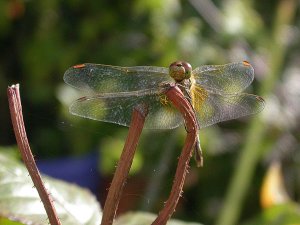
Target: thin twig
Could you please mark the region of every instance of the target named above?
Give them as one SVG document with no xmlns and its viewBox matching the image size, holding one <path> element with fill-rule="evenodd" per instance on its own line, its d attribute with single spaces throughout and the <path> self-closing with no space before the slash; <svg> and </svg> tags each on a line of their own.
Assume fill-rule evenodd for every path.
<svg viewBox="0 0 300 225">
<path fill-rule="evenodd" d="M 26 133 L 23 119 L 21 102 L 19 90 L 19 84 L 8 87 L 7 92 L 11 117 L 14 131 L 19 149 L 23 160 L 34 184 L 42 201 L 47 214 L 51 225 L 61 225 L 61 224 L 57 215 L 50 195 L 47 191 L 43 183 L 39 172 L 37 167 L 29 145 Z"/>
<path fill-rule="evenodd" d="M 118 206 L 121 195 L 131 166 L 135 152 L 144 124 L 145 118 L 147 114 L 147 109 L 145 105 L 138 105 L 133 112 L 128 134 L 117 168 L 114 176 L 105 202 L 101 224 L 102 225 L 109 225 L 113 223 Z"/>
<path fill-rule="evenodd" d="M 190 158 L 191 158 L 195 144 L 198 132 L 198 125 L 196 117 L 193 109 L 191 105 L 188 101 L 184 96 L 178 87 L 173 86 L 165 93 L 168 98 L 179 111 L 180 111 L 184 118 L 186 127 L 187 135 L 183 149 L 181 155 L 180 155 L 176 172 L 169 198 L 166 202 L 164 208 L 160 212 L 158 216 L 152 225 L 163 225 L 167 223 L 167 222 L 174 212 L 179 199 L 182 193 L 182 190 L 186 174 L 188 171 Z"/>
</svg>

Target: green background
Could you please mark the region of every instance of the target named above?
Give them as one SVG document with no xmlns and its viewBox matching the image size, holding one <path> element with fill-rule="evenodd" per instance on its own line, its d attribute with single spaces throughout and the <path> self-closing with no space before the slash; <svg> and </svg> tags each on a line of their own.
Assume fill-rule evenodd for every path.
<svg viewBox="0 0 300 225">
<path fill-rule="evenodd" d="M 104 181 L 98 195 L 102 202 L 113 173 L 115 165 L 126 137 L 127 128 L 101 122 L 91 121 L 69 115 L 68 110 L 68 103 L 76 98 L 71 89 L 64 84 L 62 78 L 65 70 L 72 65 L 87 62 L 125 66 L 147 65 L 168 67 L 170 63 L 178 59 L 190 62 L 194 68 L 206 64 L 224 64 L 230 62 L 248 60 L 255 68 L 255 80 L 247 92 L 261 95 L 266 101 L 266 108 L 262 113 L 249 117 L 222 123 L 199 131 L 204 155 L 204 167 L 199 169 L 192 160 L 184 191 L 174 216 L 182 220 L 200 222 L 206 224 L 234 224 L 250 221 L 258 221 L 266 214 L 260 203 L 260 191 L 265 174 L 272 162 L 279 162 L 282 166 L 285 187 L 290 197 L 287 201 L 298 206 L 300 194 L 300 157 L 299 153 L 300 113 L 299 101 L 300 97 L 300 58 L 299 1 L 292 0 L 272 1 L 240 1 L 236 0 L 216 1 L 141 0 L 129 1 L 113 1 L 45 0 L 41 1 L 1 0 L 0 8 L 0 145 L 5 148 L 16 144 L 10 119 L 6 94 L 6 87 L 19 82 L 20 86 L 24 117 L 28 137 L 36 159 L 53 159 L 65 156 L 83 156 L 93 149 L 100 152 L 99 169 Z M 130 178 L 121 205 L 121 212 L 131 210 L 145 210 L 157 213 L 168 196 L 176 166 L 177 159 L 184 142 L 185 132 L 183 127 L 175 130 L 165 131 L 144 131 L 140 142 Z M 277 212 L 267 214 L 276 219 Z"/>
</svg>

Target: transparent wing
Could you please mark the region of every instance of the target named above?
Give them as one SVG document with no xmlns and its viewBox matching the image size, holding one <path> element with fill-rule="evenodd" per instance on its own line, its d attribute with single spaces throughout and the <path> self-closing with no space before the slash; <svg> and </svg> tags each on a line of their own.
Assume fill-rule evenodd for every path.
<svg viewBox="0 0 300 225">
<path fill-rule="evenodd" d="M 167 100 L 165 95 L 153 94 L 140 94 L 133 96 L 127 93 L 126 95 L 122 94 L 118 95 L 100 95 L 88 97 L 83 97 L 79 99 L 72 103 L 70 107 L 70 112 L 75 115 L 87 118 L 101 121 L 114 123 L 126 126 L 130 125 L 131 118 L 134 107 L 140 104 L 145 104 L 148 108 L 148 115 L 145 122 L 145 128 L 152 129 L 172 129 L 182 124 L 183 120 L 181 114 L 173 107 L 171 103 Z"/>
<path fill-rule="evenodd" d="M 252 66 L 248 62 L 244 61 L 244 62 L 226 64 L 224 65 L 208 65 L 199 67 L 192 71 L 192 79 L 195 84 L 199 85 L 205 89 L 209 92 L 217 94 L 230 94 L 239 93 L 251 84 L 254 78 L 254 70 Z"/>
<path fill-rule="evenodd" d="M 106 93 L 127 92 L 140 90 L 147 89 L 157 88 L 161 82 L 172 82 L 172 80 L 168 74 L 168 69 L 163 67 L 142 66 L 132 67 L 122 67 L 105 65 L 97 64 L 91 64 L 87 63 L 71 67 L 65 72 L 64 77 L 64 81 L 68 84 L 76 88 L 92 93 Z"/>
<path fill-rule="evenodd" d="M 235 94 L 226 94 L 222 95 L 214 93 L 209 93 L 204 89 L 198 86 L 193 85 L 191 91 L 192 103 L 197 115 L 198 121 L 201 128 L 209 126 L 219 122 L 234 119 L 259 112 L 263 109 L 265 104 L 264 100 L 260 97 L 255 95 L 243 93 Z"/>
</svg>

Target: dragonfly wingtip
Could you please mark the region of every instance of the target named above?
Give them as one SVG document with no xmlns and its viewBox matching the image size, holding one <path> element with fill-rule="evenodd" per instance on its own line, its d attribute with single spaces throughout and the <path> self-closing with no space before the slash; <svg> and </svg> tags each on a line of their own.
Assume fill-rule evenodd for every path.
<svg viewBox="0 0 300 225">
<path fill-rule="evenodd" d="M 251 65 L 248 61 L 244 60 L 243 63 L 244 66 L 251 66 Z"/>
<path fill-rule="evenodd" d="M 83 64 L 77 64 L 79 65 L 74 65 L 73 68 L 76 69 L 80 69 L 85 67 L 87 65 Z"/>
</svg>

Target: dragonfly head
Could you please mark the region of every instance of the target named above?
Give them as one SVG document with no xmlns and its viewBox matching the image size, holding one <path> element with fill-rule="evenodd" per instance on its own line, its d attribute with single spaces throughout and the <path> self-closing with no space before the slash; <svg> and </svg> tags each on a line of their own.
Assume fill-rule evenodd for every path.
<svg viewBox="0 0 300 225">
<path fill-rule="evenodd" d="M 182 61 L 177 61 L 170 64 L 169 69 L 169 74 L 175 81 L 179 82 L 185 79 L 189 79 L 191 77 L 192 69 L 191 65 L 189 63 Z"/>
</svg>

